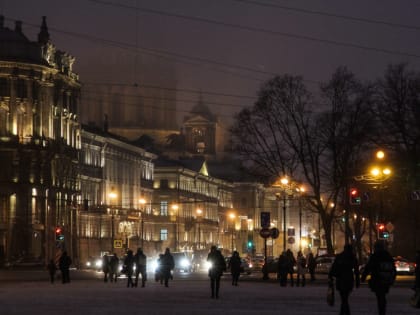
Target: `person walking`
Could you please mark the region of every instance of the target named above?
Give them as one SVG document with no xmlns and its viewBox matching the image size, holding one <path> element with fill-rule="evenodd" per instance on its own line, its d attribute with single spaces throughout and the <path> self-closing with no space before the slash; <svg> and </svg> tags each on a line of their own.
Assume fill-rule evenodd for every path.
<svg viewBox="0 0 420 315">
<path fill-rule="evenodd" d="M 110 269 L 108 256 L 105 253 L 102 257 L 102 270 L 104 274 L 104 282 L 107 282 L 108 280 L 108 276 Z"/>
<path fill-rule="evenodd" d="M 141 248 L 138 248 L 138 249 L 134 257 L 135 265 L 136 263 L 135 278 L 134 284 L 136 288 L 138 285 L 139 274 L 141 276 L 142 283 L 141 287 L 145 287 L 145 283 L 147 278 L 146 270 L 146 266 L 147 262 L 146 256 Z"/>
<path fill-rule="evenodd" d="M 379 315 L 386 315 L 386 295 L 389 291 L 390 286 L 395 282 L 396 272 L 394 261 L 392 257 L 386 249 L 383 241 L 377 241 L 374 246 L 374 252 L 369 258 L 361 277 L 361 281 L 364 282 L 369 274 L 370 275 L 369 286 L 376 296 Z"/>
<path fill-rule="evenodd" d="M 53 284 L 55 280 L 55 276 L 56 274 L 57 268 L 56 264 L 52 258 L 47 265 L 47 269 L 49 273 L 50 278 L 50 282 Z"/>
<path fill-rule="evenodd" d="M 163 281 L 166 288 L 167 287 L 169 286 L 169 279 L 172 278 L 171 271 L 175 268 L 175 264 L 174 259 L 170 252 L 169 248 L 166 248 L 165 252 L 162 256 L 160 260 L 160 268 L 161 276 L 163 277 Z"/>
<path fill-rule="evenodd" d="M 230 269 L 232 277 L 232 285 L 234 286 L 238 286 L 238 281 L 240 276 L 241 268 L 241 259 L 239 253 L 236 251 L 234 251 L 232 256 L 229 261 L 228 268 L 229 269 Z"/>
<path fill-rule="evenodd" d="M 309 252 L 307 258 L 307 265 L 308 271 L 310 275 L 310 280 L 311 282 L 315 281 L 315 274 L 316 264 L 316 260 L 312 252 Z"/>
<path fill-rule="evenodd" d="M 298 286 L 301 284 L 302 287 L 304 287 L 306 283 L 306 277 L 305 279 L 306 269 L 306 259 L 301 251 L 299 251 L 297 255 L 297 260 L 296 258 L 297 264 L 297 277 L 296 286 Z M 300 282 L 301 278 L 303 280 Z"/>
<path fill-rule="evenodd" d="M 127 288 L 130 287 L 134 287 L 133 279 L 132 278 L 133 274 L 134 260 L 133 251 L 128 249 L 127 254 L 124 260 L 124 266 L 123 268 L 126 274 L 127 278 Z"/>
<path fill-rule="evenodd" d="M 354 285 L 358 288 L 360 284 L 359 267 L 357 259 L 353 251 L 353 246 L 347 243 L 344 247 L 344 251 L 337 255 L 332 265 L 328 275 L 330 282 L 334 277 L 336 280 L 336 289 L 340 294 L 341 304 L 340 311 L 339 315 L 350 315 L 350 308 L 348 300 L 350 294 L 354 287 Z"/>
<path fill-rule="evenodd" d="M 116 253 L 115 252 L 111 258 L 110 257 L 109 264 L 109 276 L 110 282 L 117 282 L 118 275 L 119 271 L 119 259 Z"/>
<path fill-rule="evenodd" d="M 289 249 L 288 248 L 286 252 L 287 262 L 287 272 L 289 276 L 290 274 L 290 281 L 292 288 L 294 285 L 294 280 L 293 276 L 294 272 L 294 267 L 296 264 L 296 260 L 291 250 Z"/>
<path fill-rule="evenodd" d="M 286 287 L 287 285 L 287 278 L 289 267 L 289 260 L 287 256 L 286 251 L 283 251 L 278 260 L 278 277 L 280 284 L 281 287 Z"/>
<path fill-rule="evenodd" d="M 208 255 L 207 260 L 210 264 L 210 267 L 208 273 L 210 280 L 211 294 L 211 298 L 219 299 L 220 279 L 223 273 L 226 269 L 226 263 L 224 258 L 220 251 L 217 247 L 213 245 Z"/>
<path fill-rule="evenodd" d="M 62 283 L 64 284 L 66 283 L 70 283 L 70 276 L 69 269 L 72 262 L 71 258 L 68 256 L 66 251 L 64 251 L 61 256 L 59 260 L 59 268 L 61 272 L 62 279 Z"/>
</svg>

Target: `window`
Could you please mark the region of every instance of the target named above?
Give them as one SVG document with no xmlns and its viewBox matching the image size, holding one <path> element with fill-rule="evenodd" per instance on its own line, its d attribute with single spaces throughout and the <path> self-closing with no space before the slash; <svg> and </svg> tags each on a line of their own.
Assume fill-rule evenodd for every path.
<svg viewBox="0 0 420 315">
<path fill-rule="evenodd" d="M 160 240 L 162 241 L 166 241 L 168 238 L 168 230 L 166 229 L 161 229 L 160 232 Z"/>
<path fill-rule="evenodd" d="M 168 187 L 168 180 L 166 179 L 161 179 L 160 182 L 160 188 L 163 189 L 167 189 Z"/>
<path fill-rule="evenodd" d="M 168 214 L 168 202 L 166 201 L 161 201 L 160 211 L 160 215 L 163 216 L 167 216 Z"/>
</svg>

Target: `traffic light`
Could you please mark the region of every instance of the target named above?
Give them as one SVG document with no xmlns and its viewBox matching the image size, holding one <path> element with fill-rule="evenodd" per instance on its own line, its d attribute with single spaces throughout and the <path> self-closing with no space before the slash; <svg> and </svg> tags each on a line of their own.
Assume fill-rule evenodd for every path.
<svg viewBox="0 0 420 315">
<path fill-rule="evenodd" d="M 55 229 L 55 237 L 56 241 L 64 241 L 64 236 L 63 231 L 61 227 L 57 226 Z"/>
<path fill-rule="evenodd" d="M 253 244 L 252 240 L 249 240 L 247 244 L 248 249 L 252 249 L 253 248 Z"/>
<path fill-rule="evenodd" d="M 350 205 L 360 205 L 361 203 L 361 199 L 360 192 L 355 188 L 351 188 L 349 192 L 349 201 Z"/>
<path fill-rule="evenodd" d="M 377 225 L 378 233 L 378 239 L 385 240 L 389 239 L 389 232 L 385 229 L 385 225 L 381 223 Z"/>
</svg>

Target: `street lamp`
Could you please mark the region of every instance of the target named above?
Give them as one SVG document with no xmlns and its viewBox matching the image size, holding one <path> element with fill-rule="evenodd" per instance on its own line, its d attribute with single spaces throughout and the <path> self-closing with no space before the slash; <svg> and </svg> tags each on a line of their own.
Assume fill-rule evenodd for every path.
<svg viewBox="0 0 420 315">
<path fill-rule="evenodd" d="M 201 249 L 201 221 L 203 213 L 203 210 L 199 208 L 197 209 L 196 210 L 197 219 L 198 225 L 198 249 Z"/>
<path fill-rule="evenodd" d="M 305 189 L 302 185 L 301 187 L 298 187 L 297 190 L 300 194 L 299 203 L 299 249 L 301 252 L 302 248 L 302 198 L 305 191 Z"/>
<path fill-rule="evenodd" d="M 112 187 L 111 190 L 110 194 L 109 192 L 109 197 L 111 201 L 111 250 L 113 253 L 114 245 L 114 239 L 115 235 L 114 228 L 114 214 L 115 210 L 114 208 L 115 204 L 115 200 L 116 200 L 118 196 L 116 192 L 114 191 L 114 187 Z"/>
<path fill-rule="evenodd" d="M 231 251 L 233 254 L 234 248 L 234 221 L 236 216 L 235 213 L 231 212 L 230 214 L 229 212 L 229 217 L 232 221 L 231 239 Z"/>
<path fill-rule="evenodd" d="M 144 198 L 140 198 L 139 201 L 140 207 L 141 225 L 141 234 L 140 232 L 141 238 L 141 247 L 144 251 L 144 207 L 146 203 L 146 200 Z"/>
</svg>

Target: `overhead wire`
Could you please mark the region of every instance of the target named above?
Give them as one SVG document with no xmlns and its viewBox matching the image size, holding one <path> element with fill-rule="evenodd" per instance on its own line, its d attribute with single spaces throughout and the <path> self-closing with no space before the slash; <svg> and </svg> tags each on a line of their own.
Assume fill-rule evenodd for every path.
<svg viewBox="0 0 420 315">
<path fill-rule="evenodd" d="M 420 26 L 405 24 L 391 22 L 383 20 L 377 20 L 358 17 L 346 15 L 331 13 L 323 11 L 303 9 L 301 8 L 291 7 L 273 3 L 262 2 L 253 0 L 230 0 L 234 2 L 245 3 L 251 5 L 271 8 L 275 8 L 283 10 L 290 11 L 307 14 L 320 16 L 325 17 L 335 18 L 355 22 L 359 22 L 377 25 L 388 26 L 388 27 L 397 28 L 416 31 L 420 30 Z"/>
<path fill-rule="evenodd" d="M 209 19 L 208 18 L 196 17 L 153 9 L 141 7 L 137 7 L 101 0 L 88 0 L 88 1 L 105 5 L 144 12 L 152 14 L 160 15 L 199 22 L 237 29 L 277 36 L 297 39 L 327 44 L 337 46 L 352 48 L 366 51 L 370 51 L 387 54 L 416 58 L 420 58 L 419 54 L 382 48 L 380 48 L 364 45 L 338 41 L 315 37 L 310 36 L 278 31 L 267 29 L 248 26 Z"/>
</svg>

